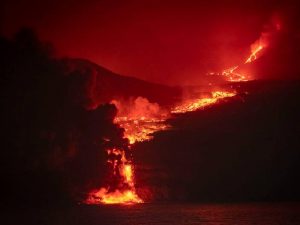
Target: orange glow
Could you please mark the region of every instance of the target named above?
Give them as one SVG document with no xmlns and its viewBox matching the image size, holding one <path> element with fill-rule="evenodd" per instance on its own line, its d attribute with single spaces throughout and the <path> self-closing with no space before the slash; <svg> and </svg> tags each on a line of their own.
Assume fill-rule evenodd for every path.
<svg viewBox="0 0 300 225">
<path fill-rule="evenodd" d="M 128 139 L 129 143 L 128 149 L 131 149 L 131 145 L 137 142 L 141 142 L 149 140 L 153 138 L 151 135 L 155 132 L 168 129 L 169 126 L 165 124 L 166 114 L 160 112 L 158 104 L 150 103 L 147 99 L 139 97 L 134 101 L 134 105 L 123 110 L 126 104 L 122 104 L 116 100 L 112 102 L 118 107 L 118 115 L 115 117 L 114 122 L 124 129 L 124 138 Z M 141 203 L 144 201 L 136 194 L 134 175 L 134 167 L 132 162 L 126 158 L 125 151 L 121 149 L 114 149 L 116 148 L 107 150 L 109 160 L 107 161 L 112 167 L 113 171 L 113 175 L 120 179 L 120 188 L 114 190 L 110 190 L 110 187 L 94 191 L 90 193 L 86 203 L 91 204 L 97 204 L 101 203 L 106 204 L 116 204 Z"/>
<path fill-rule="evenodd" d="M 234 67 L 227 69 L 222 72 L 222 75 L 226 77 L 227 79 L 227 81 L 234 82 L 238 82 L 247 81 L 250 79 L 246 75 L 239 73 L 236 71 L 239 67 L 240 66 L 234 66 Z M 244 63 L 245 64 L 251 63 L 257 59 L 258 55 L 264 48 L 262 44 L 257 44 L 259 45 L 254 44 L 252 47 L 252 50 L 250 55 L 246 60 Z"/>
<path fill-rule="evenodd" d="M 254 42 L 255 43 L 251 45 L 251 53 L 246 59 L 242 65 L 244 65 L 252 62 L 258 59 L 258 58 L 262 53 L 264 49 L 268 46 L 270 41 L 270 37 L 272 37 L 272 34 L 268 32 L 263 32 L 258 40 Z M 239 82 L 251 80 L 251 77 L 245 75 L 240 72 L 238 72 L 238 70 L 241 65 L 237 65 L 227 69 L 223 70 L 223 71 L 218 73 L 212 72 L 208 73 L 208 75 L 212 75 L 223 76 L 225 77 L 227 81 L 234 82 Z M 276 23 L 275 26 L 276 31 L 279 31 L 281 28 L 279 23 Z"/>
<path fill-rule="evenodd" d="M 132 185 L 131 186 L 133 185 L 133 175 L 132 166 L 130 165 L 124 165 L 122 169 L 122 174 L 126 180 L 127 183 Z"/>
<path fill-rule="evenodd" d="M 127 190 L 123 191 L 117 190 L 113 192 L 109 192 L 107 188 L 102 188 L 99 190 L 94 191 L 89 194 L 89 198 L 86 201 L 87 204 L 101 204 L 99 203 L 108 204 L 126 204 L 143 203 L 143 202 L 134 191 L 130 190 Z"/>
<path fill-rule="evenodd" d="M 101 204 L 99 203 L 108 204 L 125 204 L 142 203 L 143 201 L 136 193 L 135 189 L 134 176 L 132 162 L 126 159 L 125 152 L 124 150 L 114 148 L 107 150 L 108 155 L 121 156 L 121 158 L 107 161 L 110 164 L 112 164 L 114 176 L 120 175 L 122 179 L 121 180 L 121 184 L 126 188 L 116 189 L 110 192 L 110 187 L 106 188 L 100 188 L 99 190 L 95 190 L 89 193 L 88 199 L 84 203 L 91 204 Z"/>
<path fill-rule="evenodd" d="M 198 110 L 208 106 L 216 103 L 221 99 L 232 97 L 236 95 L 234 92 L 228 92 L 218 91 L 214 91 L 216 92 L 212 92 L 211 97 L 201 98 L 196 99 L 192 100 L 189 100 L 180 105 L 176 106 L 172 111 L 172 113 L 176 114 L 180 113 L 184 113 Z"/>
<path fill-rule="evenodd" d="M 226 77 L 228 81 L 233 82 L 237 82 L 248 81 L 248 78 L 244 75 L 240 73 L 237 73 L 236 70 L 240 67 L 238 66 L 234 66 L 234 67 L 227 69 L 222 72 L 222 75 Z"/>
<path fill-rule="evenodd" d="M 225 76 L 227 80 L 227 81 L 234 82 L 238 82 L 247 81 L 250 79 L 247 76 L 237 72 L 236 70 L 240 67 L 238 66 L 234 66 L 234 67 L 224 70 L 221 75 Z M 262 44 L 255 44 L 252 46 L 252 50 L 250 55 L 246 60 L 244 63 L 245 64 L 251 63 L 257 59 L 258 55 L 264 48 Z"/>
<path fill-rule="evenodd" d="M 164 122 L 168 116 L 168 112 L 161 109 L 157 103 L 150 103 L 147 99 L 142 97 L 139 97 L 134 100 L 128 103 L 122 103 L 115 100 L 111 103 L 115 104 L 118 109 L 118 114 L 115 119 L 114 122 L 124 128 L 124 138 L 128 139 L 130 144 L 133 144 L 137 142 L 141 142 L 150 140 L 153 138 L 152 134 L 156 132 L 168 129 L 168 126 Z"/>
<path fill-rule="evenodd" d="M 171 116 L 180 113 L 184 113 L 199 110 L 216 103 L 221 99 L 227 98 L 235 96 L 235 92 L 217 91 L 213 91 L 209 97 L 201 97 L 194 99 L 187 100 L 171 109 L 167 113 L 161 110 L 155 105 L 155 109 L 153 112 L 153 104 L 143 100 L 143 110 L 139 109 L 136 109 L 139 113 L 127 111 L 127 115 L 123 114 L 119 115 L 121 107 L 122 107 L 120 103 L 116 104 L 118 108 L 119 112 L 114 121 L 115 123 L 124 128 L 124 138 L 129 139 L 129 151 L 131 148 L 132 144 L 149 140 L 153 138 L 152 134 L 156 132 L 169 129 L 171 127 L 166 122 Z M 138 195 L 135 188 L 134 169 L 133 162 L 126 158 L 125 150 L 114 148 L 107 150 L 108 158 L 107 162 L 112 168 L 112 173 L 119 181 L 118 188 L 104 187 L 90 192 L 85 203 L 90 204 L 126 204 L 143 203 L 143 200 Z M 148 110 L 144 110 L 151 108 L 151 114 Z M 145 105 L 149 105 L 149 107 L 145 107 Z"/>
<path fill-rule="evenodd" d="M 165 119 L 161 118 L 160 119 L 156 118 L 147 118 L 143 117 L 139 118 L 121 117 L 115 117 L 115 122 L 121 126 L 125 130 L 124 135 L 124 137 L 128 139 L 130 144 L 133 144 L 137 142 L 141 142 L 145 141 L 150 140 L 153 138 L 152 134 L 158 131 L 160 131 L 168 129 L 168 125 L 164 124 Z"/>
<path fill-rule="evenodd" d="M 232 82 L 241 82 L 250 80 L 250 78 L 243 74 L 238 72 L 237 71 L 239 67 L 240 66 L 234 66 L 232 67 L 224 70 L 220 73 L 211 73 L 208 75 L 220 75 L 226 77 L 226 80 Z M 264 48 L 265 47 L 261 44 L 253 44 L 251 53 L 244 63 L 245 64 L 251 63 L 257 59 L 258 55 Z M 257 41 L 260 43 L 261 41 L 262 40 Z"/>
<path fill-rule="evenodd" d="M 257 55 L 264 47 L 261 45 L 259 45 L 253 49 L 250 56 L 249 56 L 245 62 L 245 64 L 250 63 L 257 59 Z"/>
</svg>

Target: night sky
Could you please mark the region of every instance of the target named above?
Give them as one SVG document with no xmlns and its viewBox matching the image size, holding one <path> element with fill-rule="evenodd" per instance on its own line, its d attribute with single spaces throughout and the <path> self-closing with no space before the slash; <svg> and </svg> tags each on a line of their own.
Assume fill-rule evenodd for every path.
<svg viewBox="0 0 300 225">
<path fill-rule="evenodd" d="M 236 0 L 228 1 L 159 1 L 155 0 L 135 1 L 110 1 L 106 0 L 98 1 L 89 0 L 85 1 L 57 0 L 48 1 L 28 0 L 10 0 L 4 5 L 3 30 L 6 35 L 10 35 L 23 26 L 32 27 L 38 33 L 42 40 L 50 41 L 55 47 L 57 56 L 68 56 L 88 59 L 117 73 L 136 77 L 154 82 L 170 84 L 189 84 L 199 83 L 207 72 L 216 71 L 238 64 L 246 58 L 250 51 L 251 44 L 260 37 L 261 32 L 265 30 L 267 25 L 275 21 L 279 21 L 289 36 L 297 35 L 299 40 L 299 30 L 295 32 L 296 11 L 293 2 L 281 1 L 240 1 Z"/>
</svg>

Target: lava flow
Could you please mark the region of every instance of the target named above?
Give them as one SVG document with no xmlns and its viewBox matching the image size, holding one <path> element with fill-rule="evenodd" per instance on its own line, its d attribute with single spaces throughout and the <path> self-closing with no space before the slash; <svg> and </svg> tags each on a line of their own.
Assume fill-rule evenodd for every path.
<svg viewBox="0 0 300 225">
<path fill-rule="evenodd" d="M 245 64 L 250 63 L 257 59 L 257 54 L 264 48 L 263 45 L 259 45 L 253 49 L 251 54 L 247 59 L 245 62 Z"/>
<path fill-rule="evenodd" d="M 213 91 L 210 96 L 194 98 L 185 100 L 181 103 L 170 109 L 161 110 L 158 104 L 154 103 L 150 103 L 147 99 L 140 97 L 136 98 L 134 102 L 129 104 L 125 104 L 115 100 L 111 102 L 118 108 L 118 114 L 115 119 L 114 122 L 124 129 L 124 136 L 129 142 L 127 148 L 130 152 L 132 149 L 132 145 L 138 142 L 148 141 L 153 138 L 152 133 L 169 129 L 171 127 L 166 122 L 172 115 L 185 113 L 202 109 L 210 105 L 216 104 L 219 100 L 232 97 L 236 95 L 236 92 L 220 91 Z M 142 203 L 143 201 L 138 195 L 136 191 L 134 175 L 134 166 L 132 161 L 127 159 L 125 149 L 107 149 L 108 158 L 107 162 L 112 169 L 113 178 L 119 183 L 113 187 L 109 186 L 104 188 L 90 192 L 86 203 L 91 204 L 121 204 Z M 237 82 L 246 81 L 250 79 L 247 76 L 237 72 L 239 66 L 235 66 L 225 70 L 219 74 L 211 73 L 214 75 L 220 75 L 225 76 L 228 81 Z M 251 53 L 244 63 L 247 64 L 252 62 L 257 59 L 258 55 L 264 48 L 263 39 L 260 39 L 252 45 Z"/>
<path fill-rule="evenodd" d="M 116 117 L 115 122 L 121 126 L 125 130 L 125 134 L 124 136 L 128 139 L 130 144 L 134 144 L 136 142 L 142 142 L 148 140 L 150 140 L 154 137 L 150 135 L 158 131 L 165 130 L 169 128 L 169 126 L 164 123 L 166 118 L 167 117 L 159 118 L 148 118 L 146 117 L 134 118 L 123 116 L 125 117 Z"/>
<path fill-rule="evenodd" d="M 133 107 L 133 111 L 124 111 L 120 102 L 114 100 L 114 104 L 118 107 L 119 112 L 114 122 L 124 129 L 124 138 L 128 138 L 129 144 L 128 149 L 131 150 L 133 143 L 147 141 L 153 138 L 152 134 L 156 132 L 169 129 L 171 127 L 166 122 L 172 115 L 185 113 L 202 109 L 210 105 L 216 104 L 219 100 L 235 96 L 235 92 L 215 91 L 208 96 L 187 100 L 166 111 L 159 108 L 159 106 L 155 103 L 151 103 L 147 100 L 141 97 L 137 98 Z M 136 192 L 134 176 L 134 163 L 126 158 L 125 150 L 115 148 L 107 150 L 108 159 L 107 162 L 112 169 L 113 176 L 118 180 L 118 188 L 104 187 L 89 193 L 88 199 L 86 201 L 87 204 L 122 204 L 143 203 L 143 201 Z"/>
<path fill-rule="evenodd" d="M 198 110 L 199 109 L 203 108 L 216 103 L 221 99 L 232 97 L 236 95 L 235 92 L 215 91 L 213 92 L 212 92 L 210 97 L 199 98 L 185 101 L 183 104 L 177 106 L 171 111 L 173 114 L 184 113 Z"/>
<path fill-rule="evenodd" d="M 86 201 L 87 204 L 101 204 L 99 203 L 108 204 L 123 204 L 142 203 L 143 201 L 136 193 L 133 172 L 133 166 L 131 161 L 127 160 L 125 155 L 125 151 L 121 149 L 114 149 L 116 148 L 107 150 L 107 152 L 109 159 L 107 162 L 109 163 L 113 170 L 113 175 L 116 177 L 121 177 L 121 185 L 124 186 L 120 189 L 115 189 L 111 192 L 110 187 L 106 188 L 100 188 L 99 190 L 95 190 L 89 193 L 88 199 Z"/>
<path fill-rule="evenodd" d="M 280 31 L 281 27 L 279 23 L 278 22 L 276 23 L 271 25 L 268 31 L 262 32 L 260 38 L 254 42 L 251 46 L 251 52 L 242 65 L 248 64 L 258 59 L 258 58 L 269 45 L 272 40 L 271 39 L 274 35 L 275 34 Z M 234 82 L 239 82 L 251 80 L 251 77 L 241 73 L 242 72 L 238 72 L 238 70 L 241 65 L 237 65 L 227 69 L 226 69 L 219 73 L 209 73 L 209 75 L 218 75 L 223 76 L 225 77 L 227 81 Z"/>
<path fill-rule="evenodd" d="M 138 97 L 134 102 L 129 104 L 129 107 L 123 107 L 128 104 L 123 104 L 119 101 L 115 100 L 111 102 L 118 108 L 118 115 L 115 117 L 114 122 L 124 129 L 124 138 L 128 139 L 129 144 L 128 146 L 128 150 L 132 150 L 132 145 L 137 142 L 143 142 L 152 138 L 151 134 L 158 131 L 167 129 L 169 127 L 165 124 L 166 114 L 161 114 L 159 108 L 158 104 L 150 103 L 146 98 Z M 124 149 L 110 149 L 112 150 L 107 150 L 108 156 L 107 162 L 112 169 L 113 176 L 118 182 L 118 187 L 116 188 L 109 187 L 98 190 L 92 191 L 89 195 L 85 203 L 92 204 L 97 204 L 101 203 L 106 204 L 123 204 L 142 203 L 143 201 L 137 194 L 136 192 L 134 176 L 134 167 L 133 162 L 127 159 Z"/>
<path fill-rule="evenodd" d="M 241 73 L 237 72 L 237 70 L 239 67 L 240 66 L 235 66 L 233 67 L 222 71 L 221 75 L 225 77 L 226 77 L 227 81 L 233 82 L 237 82 L 248 81 L 250 78 L 245 75 Z M 257 58 L 258 53 L 262 51 L 264 48 L 265 47 L 261 44 L 258 45 L 253 47 L 251 51 L 251 53 L 244 63 L 245 64 L 251 63 L 252 62 L 256 60 Z M 214 72 L 213 74 L 215 75 Z"/>
</svg>

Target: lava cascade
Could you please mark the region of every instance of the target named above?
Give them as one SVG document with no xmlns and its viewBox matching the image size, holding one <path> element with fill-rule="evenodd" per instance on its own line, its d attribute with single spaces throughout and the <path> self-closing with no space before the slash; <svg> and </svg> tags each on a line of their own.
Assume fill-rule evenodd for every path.
<svg viewBox="0 0 300 225">
<path fill-rule="evenodd" d="M 168 119 L 176 115 L 198 110 L 217 103 L 222 99 L 229 98 L 235 96 L 235 92 L 221 91 L 214 91 L 208 96 L 195 98 L 184 101 L 167 110 L 160 110 L 155 103 L 150 103 L 147 99 L 141 98 L 147 107 L 142 107 L 144 110 L 137 110 L 134 108 L 129 113 L 128 110 L 124 116 L 121 109 L 122 105 L 119 101 L 113 101 L 116 105 L 120 113 L 115 118 L 114 122 L 124 129 L 124 138 L 127 138 L 129 143 L 128 149 L 132 151 L 132 145 L 138 142 L 148 141 L 153 138 L 152 134 L 159 131 L 167 130 L 172 127 L 167 122 Z M 127 159 L 124 149 L 115 149 L 108 149 L 107 152 L 108 158 L 107 163 L 109 164 L 113 171 L 114 176 L 120 177 L 120 189 L 118 188 L 113 190 L 109 187 L 103 187 L 98 190 L 91 191 L 86 202 L 88 204 L 125 204 L 142 203 L 144 202 L 138 195 L 135 188 L 134 169 L 134 163 L 130 160 Z"/>
<path fill-rule="evenodd" d="M 153 133 L 169 129 L 170 127 L 167 122 L 168 119 L 177 114 L 183 114 L 201 109 L 217 103 L 221 100 L 233 97 L 236 95 L 236 91 L 225 91 L 217 90 L 212 92 L 209 96 L 201 96 L 194 98 L 185 100 L 171 108 L 163 110 L 155 103 L 151 103 L 145 98 L 139 97 L 135 100 L 131 110 L 123 110 L 125 104 L 115 100 L 111 103 L 115 104 L 118 109 L 118 114 L 114 120 L 114 122 L 124 129 L 124 138 L 128 139 L 128 148 L 131 152 L 133 145 L 137 142 L 150 141 L 153 137 Z M 140 203 L 145 202 L 137 195 L 134 174 L 134 164 L 131 160 L 127 159 L 124 149 L 107 149 L 108 158 L 107 163 L 111 165 L 114 175 L 119 177 L 121 188 L 113 189 L 109 187 L 105 188 L 101 188 L 90 193 L 86 203 L 91 204 L 97 204 L 101 203 L 108 204 L 119 204 Z M 251 63 L 257 59 L 263 52 L 269 44 L 271 35 L 274 31 L 270 32 L 264 32 L 258 40 L 251 45 L 251 52 L 244 62 L 243 65 Z M 234 82 L 249 81 L 251 78 L 237 71 L 241 65 L 237 65 L 218 73 L 210 73 L 210 75 L 220 75 L 225 77 L 227 81 Z M 279 31 L 281 27 L 276 24 L 275 31 Z"/>
</svg>

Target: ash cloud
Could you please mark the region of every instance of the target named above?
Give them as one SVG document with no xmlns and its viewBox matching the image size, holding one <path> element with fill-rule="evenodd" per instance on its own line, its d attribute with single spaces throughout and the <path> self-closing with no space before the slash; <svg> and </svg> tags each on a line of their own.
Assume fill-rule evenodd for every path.
<svg viewBox="0 0 300 225">
<path fill-rule="evenodd" d="M 128 143 L 122 138 L 123 130 L 112 123 L 117 111 L 116 106 L 109 104 L 103 104 L 96 107 L 93 103 L 93 98 L 90 91 L 94 85 L 92 72 L 87 71 L 85 75 L 79 71 L 70 73 L 66 70 L 67 66 L 65 62 L 52 57 L 53 48 L 49 45 L 40 41 L 31 29 L 22 29 L 11 40 L 0 36 L 1 103 L 2 107 L 1 124 L 2 130 L 1 155 L 1 175 L 2 191 L 1 202 L 6 205 L 41 204 L 63 204 L 83 200 L 87 192 L 102 185 L 108 173 L 105 166 L 106 156 L 104 149 L 108 147 L 121 147 Z"/>
</svg>

